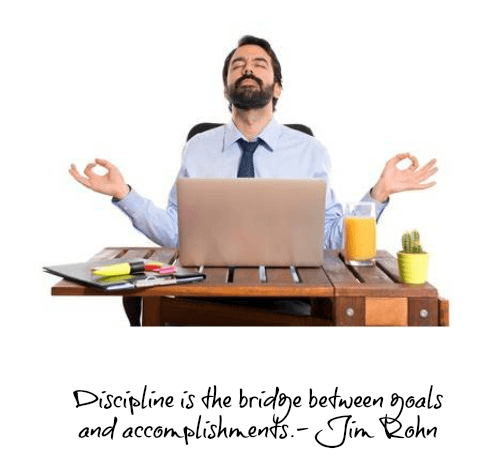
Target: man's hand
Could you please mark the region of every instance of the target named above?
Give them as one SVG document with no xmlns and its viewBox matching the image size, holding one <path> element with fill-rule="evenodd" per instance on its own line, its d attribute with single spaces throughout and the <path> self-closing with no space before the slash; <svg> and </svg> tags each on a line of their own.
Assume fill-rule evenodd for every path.
<svg viewBox="0 0 502 471">
<path fill-rule="evenodd" d="M 433 159 L 420 169 L 418 169 L 419 165 L 417 158 L 409 153 L 404 154 L 398 154 L 387 162 L 378 182 L 372 189 L 371 196 L 378 201 L 383 202 L 392 194 L 404 191 L 430 188 L 435 185 L 435 182 L 421 183 L 437 172 L 436 159 Z M 407 168 L 402 170 L 397 168 L 397 164 L 404 159 L 408 159 L 412 161 Z"/>
<path fill-rule="evenodd" d="M 78 182 L 96 192 L 111 196 L 120 199 L 124 198 L 129 192 L 129 188 L 117 167 L 105 160 L 96 158 L 94 163 L 89 163 L 84 170 L 85 177 L 79 173 L 74 164 L 72 164 L 69 172 Z M 107 173 L 103 175 L 94 174 L 93 168 L 97 165 L 104 167 L 107 171 Z"/>
</svg>

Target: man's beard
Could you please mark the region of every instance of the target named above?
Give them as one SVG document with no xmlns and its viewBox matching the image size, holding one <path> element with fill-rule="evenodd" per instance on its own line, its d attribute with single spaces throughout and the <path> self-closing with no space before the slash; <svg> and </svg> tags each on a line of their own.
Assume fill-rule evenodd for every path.
<svg viewBox="0 0 502 471">
<path fill-rule="evenodd" d="M 229 88 L 229 99 L 231 104 L 240 109 L 256 109 L 264 107 L 273 99 L 274 83 L 267 87 L 263 88 L 263 81 L 260 79 L 252 75 L 246 75 L 237 79 L 234 85 Z M 258 84 L 259 88 L 248 86 L 239 86 L 245 79 L 252 79 Z"/>
</svg>

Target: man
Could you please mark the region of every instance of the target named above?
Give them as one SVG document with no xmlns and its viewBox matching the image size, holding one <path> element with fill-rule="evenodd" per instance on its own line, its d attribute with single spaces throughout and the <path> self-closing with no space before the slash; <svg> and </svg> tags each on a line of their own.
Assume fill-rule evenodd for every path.
<svg viewBox="0 0 502 471">
<path fill-rule="evenodd" d="M 339 248 L 342 243 L 342 208 L 329 184 L 329 156 L 324 147 L 312 137 L 279 124 L 272 115 L 282 90 L 282 77 L 280 64 L 268 41 L 251 36 L 245 36 L 239 41 L 238 46 L 226 58 L 223 70 L 224 94 L 230 105 L 232 120 L 228 124 L 194 136 L 185 146 L 182 165 L 177 178 L 196 177 L 231 177 L 323 178 L 327 183 L 324 243 L 325 248 Z M 160 245 L 174 247 L 178 245 L 176 184 L 171 191 L 167 210 L 161 209 L 129 187 L 116 167 L 102 158 L 88 164 L 82 177 L 72 163 L 70 174 L 78 181 L 90 189 L 113 197 L 114 204 L 129 216 L 134 226 L 149 238 Z M 422 183 L 437 171 L 434 159 L 420 169 L 417 158 L 408 153 L 397 155 L 388 161 L 378 181 L 362 200 L 375 202 L 378 218 L 387 204 L 390 194 L 415 189 L 424 189 L 433 186 L 434 182 Z M 397 163 L 408 158 L 411 164 L 405 170 L 397 169 Z M 103 166 L 108 172 L 101 176 L 94 173 L 93 168 L 97 165 Z"/>
</svg>

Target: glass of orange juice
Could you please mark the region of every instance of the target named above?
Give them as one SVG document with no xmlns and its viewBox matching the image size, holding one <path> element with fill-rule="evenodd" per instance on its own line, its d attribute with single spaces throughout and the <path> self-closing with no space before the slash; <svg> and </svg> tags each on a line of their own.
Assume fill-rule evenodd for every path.
<svg viewBox="0 0 502 471">
<path fill-rule="evenodd" d="M 376 219 L 375 204 L 370 202 L 362 202 L 358 203 L 347 203 L 344 215 L 344 252 L 345 262 L 350 265 L 357 266 L 370 266 L 374 265 L 376 254 Z"/>
</svg>

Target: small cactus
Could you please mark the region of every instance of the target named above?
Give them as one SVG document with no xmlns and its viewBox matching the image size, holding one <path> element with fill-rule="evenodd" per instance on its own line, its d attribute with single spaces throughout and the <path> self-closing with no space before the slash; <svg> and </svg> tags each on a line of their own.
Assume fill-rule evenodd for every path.
<svg viewBox="0 0 502 471">
<path fill-rule="evenodd" d="M 418 230 L 414 230 L 409 232 L 405 232 L 402 237 L 403 253 L 424 253 L 421 245 L 420 244 L 420 238 Z"/>
</svg>

